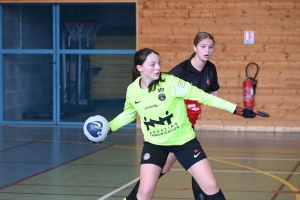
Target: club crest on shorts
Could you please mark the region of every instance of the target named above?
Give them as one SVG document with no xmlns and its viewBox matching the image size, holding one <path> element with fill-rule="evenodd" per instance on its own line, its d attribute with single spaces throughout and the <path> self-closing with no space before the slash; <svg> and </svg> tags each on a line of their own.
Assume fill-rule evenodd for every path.
<svg viewBox="0 0 300 200">
<path fill-rule="evenodd" d="M 148 160 L 150 158 L 150 154 L 149 153 L 145 153 L 143 157 L 144 160 Z"/>
</svg>

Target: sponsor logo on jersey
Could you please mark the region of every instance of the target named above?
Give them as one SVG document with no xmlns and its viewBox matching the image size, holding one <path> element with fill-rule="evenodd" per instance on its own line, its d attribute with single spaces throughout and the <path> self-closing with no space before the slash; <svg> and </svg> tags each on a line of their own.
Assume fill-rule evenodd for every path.
<svg viewBox="0 0 300 200">
<path fill-rule="evenodd" d="M 155 104 L 150 106 L 145 107 L 145 111 L 147 109 L 155 108 L 159 106 L 160 105 Z"/>
<path fill-rule="evenodd" d="M 157 120 L 149 119 L 149 120 L 148 122 L 145 116 L 144 119 L 144 124 L 147 128 L 147 130 L 150 130 L 150 126 L 155 127 L 155 125 L 165 125 L 165 123 L 166 121 L 169 126 L 172 122 L 171 119 L 173 116 L 173 114 L 169 114 L 168 110 L 166 113 L 166 117 L 159 117 L 159 119 Z"/>
<path fill-rule="evenodd" d="M 156 137 L 157 137 L 168 134 L 171 134 L 179 128 L 179 125 L 176 123 L 172 123 L 172 124 L 165 126 L 163 126 L 165 127 L 157 130 L 149 131 L 148 133 L 151 135 L 149 136 Z"/>
</svg>

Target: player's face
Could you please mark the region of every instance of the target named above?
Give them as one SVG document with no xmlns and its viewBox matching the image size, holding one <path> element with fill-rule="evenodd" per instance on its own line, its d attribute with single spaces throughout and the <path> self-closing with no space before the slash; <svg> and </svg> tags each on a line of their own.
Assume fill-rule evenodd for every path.
<svg viewBox="0 0 300 200">
<path fill-rule="evenodd" d="M 204 39 L 197 44 L 197 46 L 194 46 L 194 50 L 196 53 L 196 57 L 197 55 L 198 59 L 205 62 L 210 59 L 211 56 L 213 52 L 214 48 L 214 43 L 212 39 L 207 38 L 205 39 Z"/>
<path fill-rule="evenodd" d="M 150 81 L 159 79 L 160 71 L 160 60 L 158 55 L 153 53 L 152 53 L 148 55 L 145 61 L 142 65 L 138 65 L 137 68 L 140 71 L 142 78 Z"/>
</svg>

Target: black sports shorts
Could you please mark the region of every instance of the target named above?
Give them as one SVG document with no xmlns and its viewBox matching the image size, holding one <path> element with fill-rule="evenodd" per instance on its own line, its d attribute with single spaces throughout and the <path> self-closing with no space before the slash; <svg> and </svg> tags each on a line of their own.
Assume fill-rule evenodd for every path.
<svg viewBox="0 0 300 200">
<path fill-rule="evenodd" d="M 182 145 L 177 146 L 164 146 L 152 144 L 148 142 L 144 142 L 144 145 L 141 157 L 141 164 L 154 164 L 162 168 L 163 168 L 166 162 L 169 153 L 172 152 L 174 153 L 177 159 L 182 166 L 187 170 L 193 165 L 199 161 L 203 159 L 208 158 L 207 157 L 201 146 L 199 141 L 195 138 Z"/>
</svg>

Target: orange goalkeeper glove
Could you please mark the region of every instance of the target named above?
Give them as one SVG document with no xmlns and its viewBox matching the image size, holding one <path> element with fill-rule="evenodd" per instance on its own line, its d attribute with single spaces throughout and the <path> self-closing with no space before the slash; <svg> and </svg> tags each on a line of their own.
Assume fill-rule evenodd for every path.
<svg viewBox="0 0 300 200">
<path fill-rule="evenodd" d="M 247 108 L 249 107 L 244 108 L 240 106 L 236 106 L 236 108 L 233 114 L 235 114 L 241 116 L 245 118 L 255 118 L 257 115 L 263 117 L 269 117 L 269 114 L 267 112 L 258 110 L 251 108 Z"/>
</svg>

